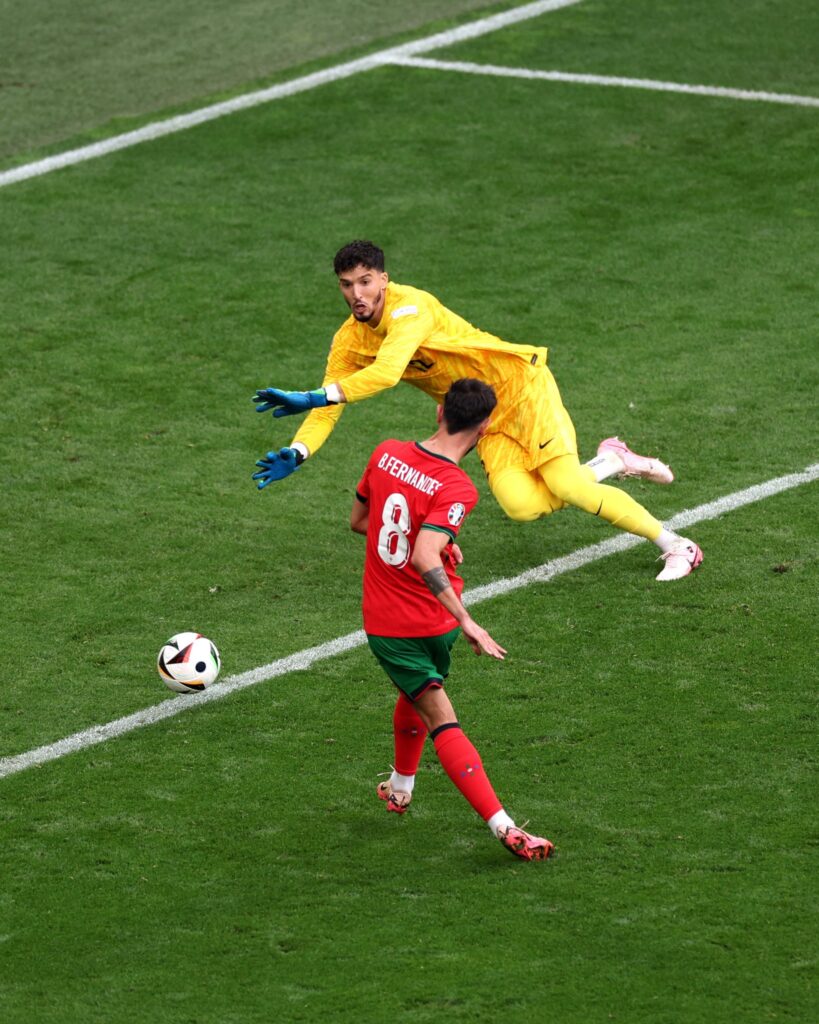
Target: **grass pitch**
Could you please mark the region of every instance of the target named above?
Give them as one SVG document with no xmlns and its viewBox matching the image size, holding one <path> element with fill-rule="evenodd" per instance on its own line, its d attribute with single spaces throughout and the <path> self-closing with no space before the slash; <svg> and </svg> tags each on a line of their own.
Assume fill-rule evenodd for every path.
<svg viewBox="0 0 819 1024">
<path fill-rule="evenodd" d="M 345 313 L 330 270 L 333 251 L 352 236 L 372 236 L 385 247 L 395 279 L 429 288 L 470 320 L 511 340 L 546 343 L 585 456 L 610 432 L 669 459 L 679 478 L 671 489 L 626 484 L 660 518 L 816 461 L 809 416 L 816 387 L 816 110 L 387 68 L 1 191 L 0 332 L 4 338 L 0 462 L 4 588 L 1 755 L 10 755 L 156 703 L 165 695 L 151 661 L 168 634 L 193 627 L 217 640 L 229 675 L 357 629 L 361 546 L 345 524 L 358 474 L 377 439 L 430 434 L 433 406 L 410 388 L 350 408 L 325 448 L 294 477 L 258 495 L 249 479 L 256 456 L 290 440 L 292 425 L 257 416 L 248 398 L 258 385 L 315 386 L 331 335 Z M 812 802 L 815 486 L 800 488 L 691 529 L 707 554 L 702 570 L 679 585 L 659 587 L 646 546 L 476 607 L 476 616 L 511 652 L 503 666 L 458 652 L 450 686 L 453 700 L 509 810 L 557 842 L 553 863 L 523 866 L 500 851 L 427 754 L 411 813 L 396 821 L 373 800 L 374 775 L 389 763 L 391 690 L 363 649 L 0 783 L 0 1016 L 5 1021 L 476 1021 L 518 1012 L 565 1022 L 810 1021 L 815 1015 L 815 815 Z M 819 94 L 804 44 L 812 18 L 795 2 L 775 14 L 765 5 L 690 5 L 606 4 L 592 0 L 446 52 L 447 58 Z M 469 460 L 484 497 L 463 534 L 468 587 L 512 574 L 610 535 L 598 522 L 569 511 L 528 527 L 505 521 Z"/>
</svg>

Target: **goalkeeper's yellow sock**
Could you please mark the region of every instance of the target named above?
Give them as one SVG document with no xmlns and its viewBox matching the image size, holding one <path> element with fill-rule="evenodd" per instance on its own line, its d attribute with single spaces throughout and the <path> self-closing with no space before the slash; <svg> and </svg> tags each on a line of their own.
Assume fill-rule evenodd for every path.
<svg viewBox="0 0 819 1024">
<path fill-rule="evenodd" d="M 566 455 L 551 460 L 540 467 L 539 472 L 550 491 L 567 505 L 574 506 L 606 520 L 617 528 L 656 542 L 663 529 L 662 524 L 628 494 L 618 488 L 596 482 L 594 469 L 587 465 L 581 466 L 576 456 Z"/>
</svg>

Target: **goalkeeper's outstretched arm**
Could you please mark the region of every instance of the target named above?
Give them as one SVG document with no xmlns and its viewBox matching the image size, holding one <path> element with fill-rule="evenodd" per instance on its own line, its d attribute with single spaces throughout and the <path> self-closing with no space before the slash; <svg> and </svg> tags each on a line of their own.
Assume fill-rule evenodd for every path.
<svg viewBox="0 0 819 1024">
<path fill-rule="evenodd" d="M 387 334 L 373 362 L 364 368 L 357 366 L 345 348 L 343 332 L 336 333 L 328 360 L 323 387 L 309 391 L 288 391 L 274 387 L 259 389 L 254 396 L 258 413 L 272 412 L 274 419 L 309 411 L 307 419 L 297 432 L 288 449 L 281 449 L 280 453 L 295 452 L 294 469 L 316 452 L 332 432 L 346 403 L 362 400 L 397 385 L 423 336 L 429 330 L 426 321 L 411 326 L 401 323 Z M 276 475 L 266 479 L 267 467 L 262 459 L 258 464 L 261 472 L 253 477 L 260 480 L 259 488 L 288 474 L 280 464 L 275 466 Z"/>
</svg>

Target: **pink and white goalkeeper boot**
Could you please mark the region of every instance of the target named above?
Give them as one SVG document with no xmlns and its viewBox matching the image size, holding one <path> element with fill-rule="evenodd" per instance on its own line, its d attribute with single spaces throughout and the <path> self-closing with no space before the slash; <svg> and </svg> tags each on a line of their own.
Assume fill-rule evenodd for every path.
<svg viewBox="0 0 819 1024">
<path fill-rule="evenodd" d="M 703 553 L 699 546 L 691 540 L 680 537 L 674 543 L 670 550 L 660 555 L 660 559 L 666 563 L 656 579 L 660 581 L 666 581 L 684 578 L 700 566 L 703 560 Z"/>
<path fill-rule="evenodd" d="M 670 484 L 675 479 L 671 468 L 659 460 L 639 455 L 630 450 L 627 445 L 617 437 L 611 437 L 601 441 L 597 451 L 598 456 L 610 453 L 616 456 L 623 465 L 622 476 L 640 477 L 659 484 Z"/>
</svg>

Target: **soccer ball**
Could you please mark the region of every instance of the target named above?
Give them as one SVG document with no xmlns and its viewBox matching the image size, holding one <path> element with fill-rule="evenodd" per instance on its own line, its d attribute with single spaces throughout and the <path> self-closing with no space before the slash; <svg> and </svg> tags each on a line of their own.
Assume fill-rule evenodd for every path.
<svg viewBox="0 0 819 1024">
<path fill-rule="evenodd" d="M 203 690 L 215 682 L 218 676 L 221 664 L 219 652 L 213 642 L 196 632 L 182 632 L 171 637 L 158 652 L 157 665 L 160 676 L 167 686 L 174 691 L 184 693 L 197 692 Z"/>
</svg>

